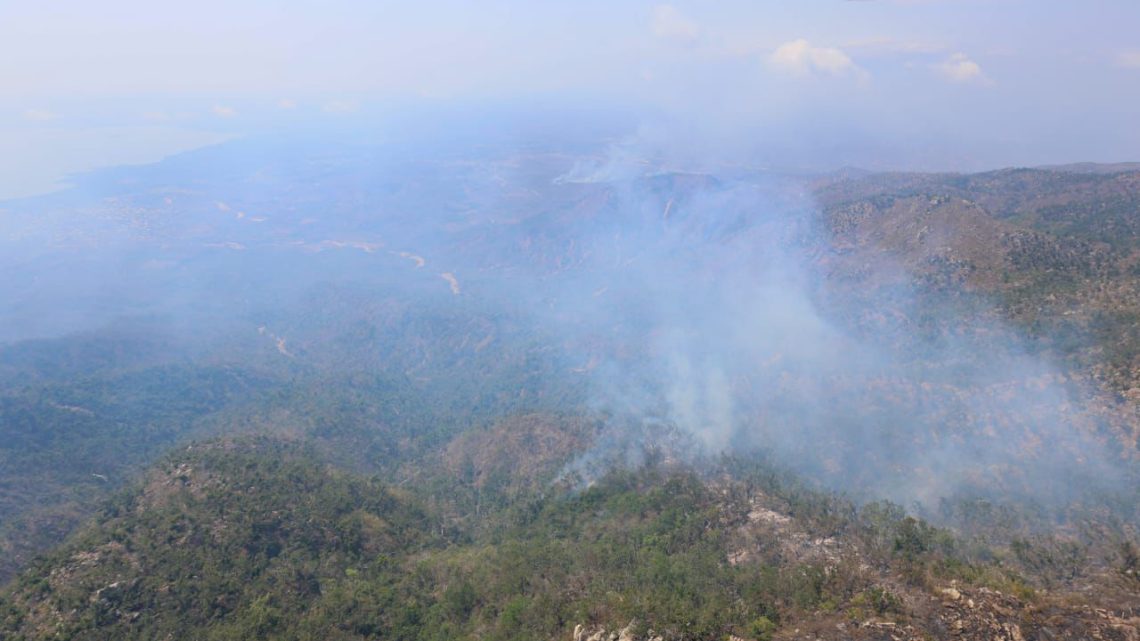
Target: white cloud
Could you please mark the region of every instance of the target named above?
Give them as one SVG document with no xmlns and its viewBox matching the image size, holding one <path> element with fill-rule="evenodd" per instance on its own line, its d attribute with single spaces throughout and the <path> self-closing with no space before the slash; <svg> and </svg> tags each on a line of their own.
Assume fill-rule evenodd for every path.
<svg viewBox="0 0 1140 641">
<path fill-rule="evenodd" d="M 23 116 L 25 120 L 40 122 L 45 122 L 57 119 L 57 114 L 47 110 L 35 108 L 24 110 Z"/>
<path fill-rule="evenodd" d="M 237 115 L 237 111 L 233 108 L 228 106 L 215 105 L 211 110 L 214 115 L 223 118 L 231 118 Z"/>
<path fill-rule="evenodd" d="M 837 76 L 851 75 L 865 78 L 866 72 L 855 64 L 849 56 L 838 48 L 812 46 L 807 40 L 797 39 L 780 46 L 771 53 L 768 60 L 771 65 L 779 70 L 797 75 L 815 74 Z"/>
<path fill-rule="evenodd" d="M 1135 69 L 1140 69 L 1140 50 L 1121 51 L 1117 57 L 1117 63 L 1120 67 Z"/>
<path fill-rule="evenodd" d="M 653 10 L 651 21 L 651 30 L 655 37 L 662 39 L 686 43 L 690 43 L 696 40 L 699 34 L 700 30 L 697 24 L 674 7 L 667 4 L 657 5 Z"/>
<path fill-rule="evenodd" d="M 941 75 L 950 81 L 962 83 L 975 82 L 988 83 L 989 81 L 978 64 L 963 53 L 959 52 L 952 55 L 945 60 L 934 65 L 934 69 Z"/>
<path fill-rule="evenodd" d="M 281 109 L 293 109 L 298 105 L 294 100 L 286 98 L 278 100 L 277 106 Z"/>
</svg>

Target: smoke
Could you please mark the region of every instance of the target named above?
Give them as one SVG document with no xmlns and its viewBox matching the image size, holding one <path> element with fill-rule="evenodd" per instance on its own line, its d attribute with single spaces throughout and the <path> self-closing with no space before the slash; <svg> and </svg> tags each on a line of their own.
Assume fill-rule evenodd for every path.
<svg viewBox="0 0 1140 641">
<path fill-rule="evenodd" d="M 541 292 L 539 324 L 555 328 L 582 365 L 575 370 L 588 378 L 595 409 L 609 417 L 609 434 L 567 471 L 589 479 L 585 471 L 605 469 L 600 461 L 626 458 L 631 445 L 679 431 L 688 438 L 672 439 L 673 455 L 694 460 L 712 454 L 764 451 L 781 463 L 837 489 L 933 508 L 941 499 L 975 495 L 1014 497 L 1054 505 L 1118 487 L 1123 478 L 1105 445 L 1101 422 L 1087 406 L 1093 392 L 1072 382 L 1062 370 L 1032 352 L 1018 331 L 1001 320 L 991 303 L 960 290 L 950 294 L 926 291 L 918 278 L 880 247 L 840 248 L 801 180 L 748 172 L 714 176 L 660 170 L 650 154 L 629 145 L 594 163 L 579 162 L 552 183 L 581 189 L 570 200 L 594 198 L 605 203 L 535 250 L 535 238 L 526 238 L 535 269 L 555 251 L 572 272 L 547 272 L 523 289 Z"/>
<path fill-rule="evenodd" d="M 0 339 L 90 329 L 132 314 L 175 318 L 177 334 L 226 334 L 225 351 L 244 342 L 264 348 L 265 358 L 346 367 L 370 361 L 418 380 L 477 361 L 512 341 L 544 340 L 543 373 L 587 389 L 588 409 L 606 418 L 606 432 L 567 472 L 589 480 L 613 461 L 639 465 L 646 450 L 695 461 L 709 455 L 760 452 L 830 487 L 932 507 L 942 498 L 973 494 L 1019 496 L 1051 505 L 1073 501 L 1085 493 L 1124 486 L 1091 391 L 1035 352 L 985 298 L 959 288 L 933 289 L 884 247 L 838 239 L 802 177 L 763 173 L 737 158 L 719 159 L 705 146 L 687 160 L 682 144 L 654 128 L 590 157 L 562 131 L 555 142 L 472 133 L 457 144 L 433 139 L 432 144 L 242 140 L 146 167 L 86 178 L 87 192 L 16 204 L 6 218 L 9 275 L 0 288 L 14 304 L 0 316 Z M 289 345 L 285 355 L 255 330 L 260 326 Z M 342 291 L 367 292 L 337 306 Z M 534 359 L 522 348 L 514 352 L 524 367 Z M 74 273 L 84 274 L 79 286 L 65 284 Z"/>
</svg>

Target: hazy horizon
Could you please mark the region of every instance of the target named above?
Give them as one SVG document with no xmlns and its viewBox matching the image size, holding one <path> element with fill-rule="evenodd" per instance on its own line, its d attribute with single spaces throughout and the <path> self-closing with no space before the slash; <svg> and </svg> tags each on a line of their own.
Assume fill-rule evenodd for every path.
<svg viewBox="0 0 1140 641">
<path fill-rule="evenodd" d="M 586 114 L 627 135 L 653 136 L 688 154 L 815 170 L 852 166 L 871 169 L 976 171 L 1001 167 L 1140 160 L 1140 134 L 1130 107 L 1140 96 L 1139 6 L 1124 2 L 1096 2 L 1095 6 L 1004 0 L 820 0 L 787 6 L 781 3 L 597 2 L 547 4 L 439 2 L 423 8 L 356 2 L 230 5 L 214 2 L 178 9 L 125 0 L 96 4 L 69 2 L 52 8 L 11 3 L 0 12 L 0 199 L 32 195 L 57 189 L 68 175 L 116 165 L 144 163 L 236 137 L 268 134 L 287 137 L 330 128 L 377 134 L 395 114 L 441 111 L 517 115 L 558 127 L 565 112 Z"/>
</svg>

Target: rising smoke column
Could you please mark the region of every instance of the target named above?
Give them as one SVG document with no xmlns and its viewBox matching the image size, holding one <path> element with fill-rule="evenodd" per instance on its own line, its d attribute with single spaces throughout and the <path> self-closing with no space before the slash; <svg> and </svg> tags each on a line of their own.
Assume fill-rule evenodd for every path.
<svg viewBox="0 0 1140 641">
<path fill-rule="evenodd" d="M 987 308 L 936 308 L 915 278 L 887 254 L 865 250 L 853 257 L 835 247 L 812 199 L 798 180 L 760 175 L 714 176 L 665 171 L 643 162 L 629 164 L 627 153 L 593 165 L 580 164 L 554 181 L 560 186 L 605 193 L 605 205 L 585 220 L 578 220 L 557 239 L 574 254 L 574 269 L 548 275 L 534 286 L 546 303 L 540 322 L 557 328 L 587 366 L 595 408 L 609 417 L 610 433 L 571 470 L 583 476 L 604 469 L 597 459 L 630 457 L 631 446 L 676 428 L 689 439 L 677 448 L 709 454 L 763 450 L 784 464 L 833 487 L 930 506 L 949 496 L 995 493 L 1049 503 L 1072 500 L 1086 487 L 1111 488 L 1121 479 L 1095 435 L 1097 427 L 1082 395 L 1056 366 L 1031 353 L 1022 337 Z"/>
</svg>

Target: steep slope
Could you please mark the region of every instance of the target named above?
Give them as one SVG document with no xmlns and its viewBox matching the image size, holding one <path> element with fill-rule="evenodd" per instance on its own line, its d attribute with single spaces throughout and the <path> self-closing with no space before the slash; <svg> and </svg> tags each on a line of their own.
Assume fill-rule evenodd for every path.
<svg viewBox="0 0 1140 641">
<path fill-rule="evenodd" d="M 400 572 L 385 561 L 428 545 L 433 527 L 411 502 L 378 483 L 337 474 L 313 462 L 303 449 L 279 442 L 261 441 L 198 445 L 157 465 L 147 476 L 144 486 L 107 505 L 97 521 L 52 555 L 40 561 L 14 585 L 6 604 L 5 638 L 49 639 L 266 638 L 287 622 L 298 634 L 315 626 L 323 634 L 335 631 L 332 621 L 344 628 L 399 625 L 403 605 L 390 603 L 386 610 L 359 614 L 367 621 L 343 617 L 354 608 L 352 588 L 360 570 L 370 573 L 376 606 L 383 606 L 384 583 L 403 580 Z"/>
<path fill-rule="evenodd" d="M 727 634 L 747 639 L 905 639 L 1136 638 L 1140 583 L 1114 570 L 1082 571 L 1080 581 L 1041 590 L 991 556 L 1027 568 L 1001 550 L 988 550 L 991 560 L 979 560 L 977 549 L 884 503 L 857 508 L 843 499 L 815 492 L 772 468 L 738 463 L 710 477 L 654 464 L 635 472 L 615 471 L 582 492 L 526 490 L 527 470 L 492 481 L 442 474 L 429 484 L 396 488 L 328 468 L 303 446 L 274 440 L 246 439 L 198 444 L 172 455 L 151 469 L 143 484 L 106 505 L 98 519 L 54 553 L 36 562 L 0 595 L 1 633 L 11 639 L 249 639 L 537 639 L 606 638 L 599 631 L 625 629 L 624 638 L 723 639 Z M 419 501 L 445 490 L 448 485 L 514 492 L 515 500 L 436 512 Z M 578 434 L 581 427 L 530 421 L 533 428 L 550 437 L 538 456 L 560 459 L 560 441 Z M 481 447 L 494 461 L 515 450 L 509 443 L 496 455 L 488 440 Z"/>
<path fill-rule="evenodd" d="M 1132 363 L 1137 351 L 1130 321 L 1140 308 L 1140 282 L 1135 267 L 1140 256 L 1140 172 L 1129 168 L 1107 173 L 1020 169 L 967 175 L 891 174 L 818 182 L 815 187 L 831 231 L 846 247 L 886 253 L 910 270 L 925 277 L 929 287 L 982 293 L 1000 302 L 1000 312 L 1030 332 L 1044 348 L 1068 359 L 1124 392 L 1137 380 Z"/>
<path fill-rule="evenodd" d="M 1140 350 L 1135 321 L 1140 315 L 1140 276 L 1135 268 L 1140 252 L 1140 172 L 1125 168 L 1106 173 L 1019 169 L 967 175 L 893 174 L 823 180 L 814 185 L 838 253 L 824 258 L 831 277 L 863 292 L 866 299 L 889 301 L 891 287 L 906 286 L 920 302 L 916 307 L 933 310 L 924 319 L 936 319 L 938 331 L 954 331 L 954 324 L 979 313 L 1010 326 L 1027 338 L 1023 346 L 1055 364 L 1090 399 L 1088 407 L 1130 457 L 1136 455 L 1140 430 L 1135 400 L 1140 397 Z M 904 311 L 908 322 L 925 322 Z"/>
</svg>

